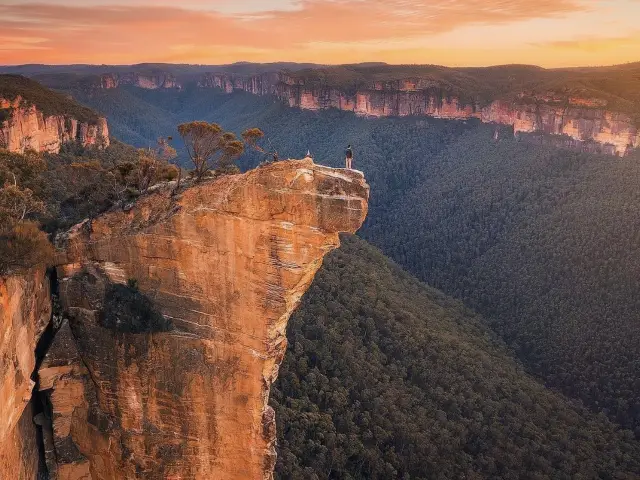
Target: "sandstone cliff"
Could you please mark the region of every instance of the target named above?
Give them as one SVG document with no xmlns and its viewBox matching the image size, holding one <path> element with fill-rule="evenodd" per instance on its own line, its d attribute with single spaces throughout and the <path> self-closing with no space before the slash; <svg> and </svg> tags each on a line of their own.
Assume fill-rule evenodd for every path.
<svg viewBox="0 0 640 480">
<path fill-rule="evenodd" d="M 199 82 L 200 87 L 219 87 L 228 93 L 241 90 L 260 95 L 275 95 L 291 107 L 313 110 L 332 108 L 354 112 L 358 115 L 370 117 L 421 115 L 450 119 L 466 119 L 475 118 L 487 123 L 496 123 L 512 126 L 516 135 L 520 133 L 540 133 L 563 136 L 579 143 L 596 143 L 605 152 L 622 156 L 630 149 L 640 147 L 640 131 L 629 115 L 608 110 L 606 101 L 599 99 L 545 95 L 533 95 L 522 92 L 515 98 L 495 99 L 481 103 L 477 100 L 465 99 L 449 93 L 436 81 L 422 78 L 391 81 L 378 81 L 362 82 L 351 91 L 317 83 L 308 83 L 301 77 L 295 77 L 286 73 L 268 73 L 254 76 L 242 76 L 227 74 L 207 74 Z"/>
<path fill-rule="evenodd" d="M 278 162 L 240 175 L 228 176 L 190 187 L 176 198 L 161 190 L 144 197 L 129 211 L 115 211 L 75 227 L 64 240 L 58 264 L 61 305 L 71 320 L 59 331 L 39 371 L 40 388 L 48 397 L 53 410 L 53 444 L 47 460 L 56 478 L 83 479 L 143 478 L 148 479 L 270 479 L 275 461 L 275 418 L 268 404 L 269 391 L 285 352 L 287 319 L 311 282 L 326 253 L 339 245 L 338 232 L 356 232 L 366 216 L 369 189 L 361 173 L 318 166 L 307 160 Z"/>
<path fill-rule="evenodd" d="M 19 96 L 11 100 L 0 97 L 0 111 L 5 110 L 8 118 L 0 122 L 0 148 L 5 148 L 10 151 L 22 153 L 26 150 L 30 149 L 40 152 L 58 153 L 63 144 L 69 142 L 76 142 L 83 146 L 96 146 L 101 148 L 109 145 L 109 134 L 106 119 L 98 118 L 94 121 L 81 122 L 69 115 L 44 115 L 37 106 L 24 101 L 23 97 Z"/>
<path fill-rule="evenodd" d="M 167 73 L 161 72 L 144 74 L 146 73 L 131 72 L 122 74 L 114 73 L 109 73 L 101 75 L 100 80 L 100 87 L 104 89 L 109 89 L 116 88 L 121 85 L 131 85 L 146 89 L 180 89 L 182 86 L 171 73 Z"/>
<path fill-rule="evenodd" d="M 0 479 L 36 479 L 38 461 L 35 427 L 33 423 L 30 404 L 34 382 L 31 378 L 36 365 L 36 347 L 38 340 L 49 323 L 51 315 L 51 305 L 48 279 L 43 270 L 38 269 L 21 275 L 16 275 L 0 279 L 0 459 Z"/>
</svg>

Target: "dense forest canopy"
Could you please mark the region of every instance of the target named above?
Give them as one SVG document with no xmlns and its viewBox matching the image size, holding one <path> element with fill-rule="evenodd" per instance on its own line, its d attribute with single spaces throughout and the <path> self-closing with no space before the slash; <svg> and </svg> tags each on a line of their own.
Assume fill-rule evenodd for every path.
<svg viewBox="0 0 640 480">
<path fill-rule="evenodd" d="M 78 100 L 108 115 L 114 135 L 139 146 L 153 145 L 158 137 L 174 136 L 173 146 L 181 150 L 175 126 L 194 119 L 220 123 L 237 134 L 254 125 L 263 129 L 268 147 L 276 149 L 281 158 L 301 158 L 309 149 L 319 163 L 342 167 L 344 146 L 354 145 L 355 167 L 364 171 L 371 186 L 370 216 L 360 234 L 411 273 L 482 314 L 481 318 L 408 277 L 359 240 L 345 239 L 346 250 L 332 255 L 291 323 L 289 352 L 273 399 L 281 422 L 292 426 L 290 431 L 279 431 L 281 454 L 278 470 L 283 477 L 385 478 L 397 474 L 419 479 L 418 461 L 434 472 L 512 478 L 517 468 L 533 472 L 531 478 L 592 478 L 595 471 L 602 478 L 634 478 L 614 473 L 636 471 L 640 433 L 640 330 L 637 318 L 640 297 L 638 248 L 640 152 L 622 159 L 569 151 L 516 140 L 509 128 L 499 128 L 496 142 L 493 125 L 412 117 L 369 120 L 335 110 L 316 112 L 289 109 L 273 98 L 194 88 L 166 91 L 123 87 L 110 90 L 72 91 Z M 90 187 L 127 157 L 135 163 L 136 151 L 117 142 L 103 153 L 72 151 L 47 159 L 47 184 L 26 184 L 58 211 L 46 226 L 51 230 L 66 226 L 112 202 L 112 192 Z M 521 361 L 525 371 L 601 415 L 597 419 L 526 376 L 485 327 L 489 327 Z M 265 159 L 253 150 L 238 161 L 246 169 Z M 459 352 L 448 370 L 440 370 L 449 350 Z M 70 194 L 64 193 L 69 172 L 85 172 L 71 183 Z M 437 343 L 426 324 L 444 333 Z M 447 387 L 459 394 L 452 408 Z M 510 379 L 513 390 L 500 383 L 500 376 Z M 526 397 L 543 410 L 530 411 Z M 466 377 L 464 372 L 476 369 L 477 376 Z M 483 417 L 470 420 L 477 409 Z M 513 425 L 508 436 L 501 427 Z M 460 448 L 446 450 L 449 441 Z"/>
<path fill-rule="evenodd" d="M 493 138 L 495 127 L 474 121 L 446 121 L 421 117 L 362 119 L 341 111 L 310 112 L 287 108 L 274 99 L 239 92 L 228 95 L 211 90 L 155 91 L 126 87 L 78 97 L 108 114 L 114 132 L 133 143 L 172 133 L 177 123 L 191 117 L 220 122 L 237 133 L 250 126 L 260 126 L 281 157 L 301 158 L 309 148 L 319 163 L 342 167 L 344 147 L 351 142 L 355 150 L 355 167 L 364 171 L 372 187 L 369 215 L 361 234 L 422 280 L 465 302 L 483 314 L 491 326 L 512 346 L 527 368 L 548 383 L 640 434 L 640 387 L 639 379 L 640 337 L 637 321 L 639 291 L 637 247 L 639 152 L 623 159 L 569 151 L 517 141 L 507 127 L 500 130 L 497 143 Z M 254 151 L 238 161 L 245 168 L 255 165 L 262 159 Z"/>
<path fill-rule="evenodd" d="M 640 469 L 640 445 L 629 431 L 621 431 L 602 415 L 597 416 L 545 388 L 525 372 L 475 315 L 456 301 L 412 278 L 362 239 L 343 236 L 341 248 L 329 254 L 288 325 L 288 350 L 271 393 L 271 403 L 276 411 L 279 453 L 276 474 L 281 479 L 450 479 L 463 478 L 522 479 L 571 478 L 632 479 Z"/>
</svg>

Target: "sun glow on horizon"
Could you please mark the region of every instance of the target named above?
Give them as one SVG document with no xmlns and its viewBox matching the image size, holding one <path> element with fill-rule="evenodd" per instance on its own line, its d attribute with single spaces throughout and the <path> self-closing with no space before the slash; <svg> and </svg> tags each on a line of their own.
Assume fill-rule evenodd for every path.
<svg viewBox="0 0 640 480">
<path fill-rule="evenodd" d="M 3 28 L 0 32 L 0 64 L 50 63 L 129 64 L 147 62 L 215 64 L 243 61 L 266 62 L 287 61 L 337 64 L 376 61 L 391 63 L 425 63 L 455 66 L 480 66 L 515 63 L 525 63 L 551 67 L 616 64 L 640 60 L 640 29 L 635 20 L 640 17 L 640 0 L 432 0 L 275 0 L 266 9 L 263 0 L 233 2 L 226 0 L 187 0 L 178 7 L 176 2 L 146 0 L 134 2 L 122 0 L 41 0 L 37 3 L 11 0 L 0 6 Z"/>
</svg>

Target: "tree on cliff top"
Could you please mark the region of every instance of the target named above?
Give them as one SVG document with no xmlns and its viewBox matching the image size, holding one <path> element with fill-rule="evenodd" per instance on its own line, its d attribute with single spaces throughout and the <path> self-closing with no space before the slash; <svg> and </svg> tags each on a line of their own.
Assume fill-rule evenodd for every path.
<svg viewBox="0 0 640 480">
<path fill-rule="evenodd" d="M 232 166 L 234 160 L 238 158 L 244 151 L 244 145 L 232 132 L 226 132 L 219 124 L 200 121 L 194 121 L 178 125 L 178 131 L 184 142 L 187 153 L 194 166 L 194 175 L 196 180 L 200 180 L 211 170 L 223 171 Z"/>
<path fill-rule="evenodd" d="M 257 128 L 250 128 L 243 131 L 241 135 L 246 144 L 255 150 L 261 153 L 267 153 L 264 148 L 257 143 L 264 138 L 264 133 L 261 129 Z"/>
<path fill-rule="evenodd" d="M 32 214 L 45 213 L 46 208 L 43 202 L 34 196 L 33 192 L 29 188 L 23 189 L 16 184 L 7 183 L 0 191 L 0 222 L 4 223 L 12 221 L 21 221 Z"/>
<path fill-rule="evenodd" d="M 0 168 L 0 173 L 9 178 L 0 190 L 0 275 L 4 275 L 16 269 L 28 268 L 36 264 L 47 263 L 52 254 L 52 248 L 45 233 L 39 230 L 37 223 L 27 219 L 32 216 L 45 213 L 46 209 L 45 204 L 28 188 L 20 188 L 17 180 L 22 178 L 24 172 L 11 169 L 7 164 L 1 163 L 5 168 Z M 13 158 L 8 155 L 9 161 Z"/>
<path fill-rule="evenodd" d="M 40 264 L 48 264 L 53 254 L 53 248 L 44 232 L 39 229 L 37 223 L 30 221 L 23 221 L 15 222 L 11 221 L 0 225 L 0 275 L 5 275 L 13 271 L 28 268 Z"/>
</svg>

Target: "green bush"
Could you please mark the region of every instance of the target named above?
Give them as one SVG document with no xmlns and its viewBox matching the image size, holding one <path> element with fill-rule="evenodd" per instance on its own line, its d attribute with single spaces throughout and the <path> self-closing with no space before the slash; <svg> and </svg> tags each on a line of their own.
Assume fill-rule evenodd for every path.
<svg viewBox="0 0 640 480">
<path fill-rule="evenodd" d="M 37 224 L 31 221 L 11 222 L 6 221 L 0 228 L 0 275 L 5 275 L 40 265 L 49 265 L 53 256 L 53 248 L 48 239 L 47 235 L 39 229 Z"/>
</svg>

